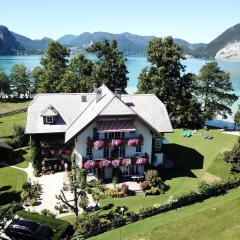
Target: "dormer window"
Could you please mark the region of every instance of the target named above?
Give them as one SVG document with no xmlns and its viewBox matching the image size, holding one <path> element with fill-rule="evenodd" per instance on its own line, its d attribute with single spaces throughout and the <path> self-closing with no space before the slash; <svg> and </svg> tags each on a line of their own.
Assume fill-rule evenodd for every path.
<svg viewBox="0 0 240 240">
<path fill-rule="evenodd" d="M 47 124 L 51 124 L 54 123 L 54 117 L 50 116 L 46 117 L 46 122 Z"/>
<path fill-rule="evenodd" d="M 51 105 L 50 105 L 45 109 L 44 110 L 41 115 L 43 118 L 43 123 L 46 124 L 55 124 L 58 114 L 59 114 L 57 110 Z"/>
</svg>

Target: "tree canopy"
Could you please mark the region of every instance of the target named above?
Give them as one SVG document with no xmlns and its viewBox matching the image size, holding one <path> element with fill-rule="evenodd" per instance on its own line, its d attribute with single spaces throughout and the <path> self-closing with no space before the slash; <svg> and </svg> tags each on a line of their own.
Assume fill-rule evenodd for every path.
<svg viewBox="0 0 240 240">
<path fill-rule="evenodd" d="M 201 124 L 201 110 L 196 98 L 193 94 L 195 78 L 193 74 L 184 74 L 185 67 L 180 61 L 184 59 L 183 52 L 183 48 L 174 42 L 172 37 L 163 38 L 155 38 L 150 41 L 148 47 L 147 54 L 148 61 L 152 64 L 148 67 L 145 67 L 139 75 L 137 88 L 139 93 L 153 93 L 165 104 L 171 118 L 176 120 L 177 124 L 182 126 L 186 126 L 190 124 Z"/>
<path fill-rule="evenodd" d="M 94 66 L 93 71 L 93 77 L 94 81 L 99 86 L 104 83 L 109 89 L 113 91 L 117 88 L 120 88 L 124 92 L 126 92 L 127 82 L 128 82 L 126 62 L 127 59 L 124 57 L 123 53 L 118 50 L 117 45 L 117 41 L 113 40 L 111 43 L 107 40 L 101 42 L 97 42 L 91 45 L 87 50 L 89 53 L 96 54 L 98 60 Z"/>
<path fill-rule="evenodd" d="M 200 72 L 197 78 L 196 85 L 196 89 L 195 93 L 199 98 L 202 104 L 202 108 L 204 117 L 204 119 L 212 119 L 218 115 L 219 115 L 225 118 L 228 116 L 226 115 L 232 113 L 230 106 L 238 99 L 237 95 L 230 92 L 233 91 L 232 84 L 230 80 L 230 74 L 220 69 L 217 62 L 209 62 L 204 65 L 200 70 Z"/>
<path fill-rule="evenodd" d="M 8 76 L 4 71 L 0 71 L 0 97 L 2 97 L 4 95 L 9 95 L 11 91 L 10 88 L 10 80 Z"/>
<path fill-rule="evenodd" d="M 235 124 L 239 125 L 240 127 L 240 105 L 238 105 L 238 109 L 234 116 L 234 120 Z"/>
</svg>

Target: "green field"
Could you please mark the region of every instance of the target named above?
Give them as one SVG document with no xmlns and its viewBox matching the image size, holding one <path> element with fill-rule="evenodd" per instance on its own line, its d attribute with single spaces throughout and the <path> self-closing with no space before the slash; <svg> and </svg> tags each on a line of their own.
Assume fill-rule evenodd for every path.
<svg viewBox="0 0 240 240">
<path fill-rule="evenodd" d="M 92 240 L 102 240 L 100 239 L 109 240 L 115 239 L 142 240 L 155 240 L 159 239 L 166 240 L 213 240 L 217 239 L 224 240 L 230 239 L 232 240 L 239 239 L 240 229 L 240 188 L 229 191 L 230 192 L 225 195 L 209 199 L 203 202 L 194 204 L 187 207 L 181 208 L 157 215 L 123 227 L 105 233 L 92 238 Z"/>
<path fill-rule="evenodd" d="M 0 137 L 5 137 L 9 136 L 13 134 L 13 127 L 14 125 L 18 125 L 25 126 L 26 117 L 26 113 L 24 112 L 25 113 L 20 113 L 4 117 L 0 118 Z"/>
<path fill-rule="evenodd" d="M 110 198 L 102 200 L 100 205 L 104 206 L 112 203 L 116 206 L 127 206 L 132 211 L 137 211 L 142 208 L 151 207 L 155 204 L 165 202 L 171 195 L 176 195 L 196 189 L 198 182 L 204 180 L 204 173 L 209 172 L 218 176 L 225 178 L 231 175 L 229 164 L 225 163 L 221 154 L 228 149 L 231 149 L 237 140 L 236 136 L 224 134 L 221 133 L 217 130 L 201 131 L 202 135 L 195 135 L 190 138 L 185 138 L 181 136 L 182 130 L 178 129 L 171 134 L 165 134 L 170 143 L 166 149 L 171 156 L 180 167 L 176 170 L 172 170 L 164 171 L 162 177 L 166 180 L 165 183 L 171 187 L 165 194 L 157 196 L 147 196 L 141 195 L 125 198 L 120 198 L 116 199 Z M 212 140 L 207 140 L 202 137 L 205 133 L 214 137 Z"/>
<path fill-rule="evenodd" d="M 21 102 L 0 102 L 0 114 L 3 113 L 5 113 L 21 109 L 27 108 L 28 104 L 29 106 L 30 101 L 25 101 Z"/>
<path fill-rule="evenodd" d="M 13 201 L 20 201 L 20 193 L 22 185 L 27 179 L 27 174 L 23 171 L 9 167 L 1 166 L 0 164 L 0 206 L 3 205 L 10 203 Z"/>
</svg>

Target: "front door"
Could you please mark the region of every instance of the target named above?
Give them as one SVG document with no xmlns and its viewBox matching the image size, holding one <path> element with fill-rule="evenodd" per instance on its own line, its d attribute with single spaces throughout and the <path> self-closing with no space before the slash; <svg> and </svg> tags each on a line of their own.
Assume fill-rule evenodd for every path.
<svg viewBox="0 0 240 240">
<path fill-rule="evenodd" d="M 123 176 L 130 176 L 138 174 L 138 166 L 134 165 L 129 165 L 131 166 L 125 166 L 121 167 L 121 171 Z"/>
</svg>

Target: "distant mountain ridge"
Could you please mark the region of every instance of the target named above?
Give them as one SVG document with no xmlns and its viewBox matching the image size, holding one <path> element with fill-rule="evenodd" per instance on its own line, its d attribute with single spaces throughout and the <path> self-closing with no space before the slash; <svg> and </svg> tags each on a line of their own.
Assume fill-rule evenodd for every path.
<svg viewBox="0 0 240 240">
<path fill-rule="evenodd" d="M 87 47 L 93 43 L 99 41 L 117 39 L 119 50 L 123 52 L 127 56 L 146 56 L 148 42 L 155 36 L 142 36 L 126 32 L 118 34 L 116 34 L 105 32 L 93 32 L 95 33 L 84 32 L 83 34 L 77 35 L 68 34 L 63 36 L 58 39 L 60 43 L 70 48 L 72 53 L 85 52 Z M 240 58 L 239 50 L 240 51 L 238 42 L 240 42 L 240 24 L 237 24 L 230 28 L 229 28 L 208 44 L 202 43 L 198 43 L 194 44 L 190 43 L 185 40 L 174 37 L 174 41 L 182 46 L 185 54 L 198 58 L 214 58 L 216 55 L 225 58 L 226 55 L 229 58 L 234 57 Z M 43 54 L 48 45 L 48 44 L 51 39 L 46 37 L 39 40 L 34 40 L 16 33 L 9 31 L 7 27 L 0 25 L 0 55 L 14 55 L 18 54 L 22 55 L 33 54 Z"/>
</svg>

